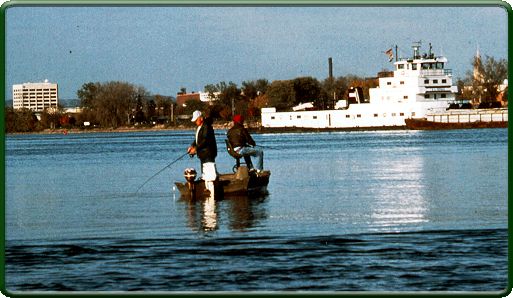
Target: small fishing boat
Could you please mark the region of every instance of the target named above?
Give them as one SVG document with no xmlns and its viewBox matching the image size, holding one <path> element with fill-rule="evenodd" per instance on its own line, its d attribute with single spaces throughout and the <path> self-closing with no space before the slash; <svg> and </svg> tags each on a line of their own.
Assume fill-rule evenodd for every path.
<svg viewBox="0 0 513 298">
<path fill-rule="evenodd" d="M 185 169 L 184 174 L 185 182 L 174 182 L 182 197 L 192 199 L 196 199 L 205 198 L 211 196 L 213 191 L 215 199 L 220 199 L 232 196 L 259 196 L 267 194 L 267 187 L 271 173 L 270 171 L 266 170 L 258 172 L 248 170 L 248 165 L 251 165 L 251 160 L 248 156 L 244 157 L 236 152 L 228 141 L 229 140 L 225 140 L 227 152 L 234 158 L 236 163 L 233 168 L 234 173 L 220 174 L 215 182 L 213 186 L 214 190 L 208 189 L 204 180 L 200 179 L 196 180 L 197 174 L 196 170 L 192 168 Z M 245 159 L 246 164 L 242 163 L 241 159 Z"/>
<path fill-rule="evenodd" d="M 218 176 L 218 180 L 214 182 L 214 196 L 216 199 L 220 199 L 232 196 L 239 196 L 243 195 L 254 196 L 263 195 L 267 194 L 267 187 L 271 173 L 268 171 L 263 171 L 259 172 L 253 171 L 250 172 L 246 166 L 240 165 L 235 173 L 221 174 Z M 193 168 L 189 168 L 184 171 L 184 175 L 186 182 L 174 182 L 182 197 L 192 199 L 198 199 L 211 196 L 211 191 L 207 187 L 204 180 L 200 179 L 196 180 L 197 173 Z"/>
</svg>

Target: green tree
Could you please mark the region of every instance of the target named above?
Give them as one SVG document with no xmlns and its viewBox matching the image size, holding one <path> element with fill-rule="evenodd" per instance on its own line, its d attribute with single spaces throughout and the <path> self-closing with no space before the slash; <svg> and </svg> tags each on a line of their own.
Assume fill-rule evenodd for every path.
<svg viewBox="0 0 513 298">
<path fill-rule="evenodd" d="M 39 124 L 37 118 L 32 110 L 24 108 L 15 110 L 11 107 L 5 107 L 5 128 L 7 133 L 20 132 L 32 132 L 38 130 L 42 128 Z"/>
<path fill-rule="evenodd" d="M 209 84 L 204 87 L 204 92 L 208 93 L 210 98 L 212 99 L 215 98 L 215 93 L 220 91 L 217 85 Z"/>
<path fill-rule="evenodd" d="M 243 81 L 241 90 L 242 89 L 244 96 L 248 99 L 255 99 L 257 96 L 265 94 L 269 86 L 269 82 L 265 79 L 257 79 L 259 80 L 247 81 Z"/>
<path fill-rule="evenodd" d="M 181 113 L 184 114 L 192 115 L 192 113 L 196 110 L 205 111 L 206 109 L 207 104 L 204 102 L 196 100 L 189 100 L 185 102 L 185 107 L 183 107 L 183 109 Z"/>
<path fill-rule="evenodd" d="M 241 99 L 241 91 L 237 86 L 236 84 L 230 81 L 227 85 L 224 81 L 220 83 L 221 88 L 219 88 L 220 92 L 221 92 L 219 98 L 221 103 L 227 106 L 231 106 L 233 101 L 234 102 L 235 102 Z"/>
<path fill-rule="evenodd" d="M 242 88 L 241 88 L 243 93 L 246 98 L 251 99 L 255 98 L 257 95 L 257 91 L 256 86 L 254 81 L 243 81 L 242 84 Z"/>
<path fill-rule="evenodd" d="M 269 86 L 266 93 L 268 100 L 268 106 L 274 107 L 278 110 L 286 110 L 294 106 L 296 101 L 295 98 L 294 82 L 290 80 L 274 80 Z"/>
<path fill-rule="evenodd" d="M 269 86 L 270 85 L 268 80 L 261 78 L 263 79 L 259 79 L 255 82 L 255 86 L 257 91 L 257 95 L 262 95 L 266 93 Z"/>
<path fill-rule="evenodd" d="M 337 101 L 345 98 L 347 91 L 349 87 L 349 80 L 345 77 L 342 76 L 337 78 L 326 78 L 321 84 L 321 92 L 320 96 L 319 101 L 316 102 L 316 106 L 323 109 L 330 109 L 334 108 L 335 104 Z"/>
<path fill-rule="evenodd" d="M 53 129 L 58 128 L 60 125 L 60 119 L 63 115 L 63 113 L 62 109 L 45 109 L 41 114 L 41 120 L 40 122 L 43 127 Z"/>
<path fill-rule="evenodd" d="M 96 97 L 101 86 L 101 84 L 97 82 L 98 83 L 94 83 L 90 82 L 82 85 L 81 89 L 77 90 L 77 95 L 80 101 L 80 106 L 84 108 L 93 108 L 93 107 L 95 103 Z"/>
<path fill-rule="evenodd" d="M 147 93 L 143 87 L 137 87 L 126 82 L 113 81 L 104 83 L 87 83 L 83 85 L 81 89 L 76 92 L 85 111 L 92 119 L 83 120 L 98 123 L 104 127 L 116 127 L 130 123 L 130 117 L 133 111 L 137 106 L 137 100 L 138 96 L 145 96 Z"/>
<path fill-rule="evenodd" d="M 294 78 L 293 82 L 295 98 L 295 104 L 299 104 L 309 102 L 313 102 L 318 101 L 321 92 L 321 88 L 320 84 L 318 80 L 312 77 L 299 77 L 295 79 Z"/>
</svg>

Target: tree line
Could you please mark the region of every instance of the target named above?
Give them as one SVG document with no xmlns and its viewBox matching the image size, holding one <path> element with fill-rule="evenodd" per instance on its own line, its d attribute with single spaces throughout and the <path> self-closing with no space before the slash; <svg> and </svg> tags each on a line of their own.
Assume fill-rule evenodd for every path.
<svg viewBox="0 0 513 298">
<path fill-rule="evenodd" d="M 354 75 L 335 77 L 329 77 L 321 81 L 311 76 L 299 77 L 288 80 L 277 80 L 270 82 L 266 79 L 262 79 L 243 81 L 240 86 L 233 82 L 222 82 L 206 85 L 204 89 L 214 101 L 209 103 L 193 100 L 187 101 L 184 106 L 177 106 L 173 96 L 153 95 L 142 86 L 120 81 L 101 82 L 89 82 L 82 85 L 77 94 L 82 112 L 78 114 L 69 115 L 63 112 L 63 108 L 42 112 L 39 121 L 33 112 L 27 109 L 15 110 L 10 107 L 5 108 L 5 132 L 24 132 L 35 131 L 51 128 L 69 128 L 83 126 L 84 121 L 94 126 L 105 128 L 113 128 L 138 125 L 152 125 L 158 122 L 169 126 L 179 124 L 190 125 L 189 121 L 174 121 L 177 115 L 191 115 L 194 110 L 204 110 L 215 119 L 229 121 L 234 113 L 242 114 L 248 119 L 259 120 L 261 108 L 274 107 L 279 111 L 286 111 L 299 104 L 312 102 L 315 109 L 332 109 L 337 101 L 346 98 L 349 87 L 362 87 L 365 99 L 369 97 L 369 89 L 378 86 L 378 78 L 364 78 Z M 497 97 L 497 88 L 507 76 L 507 63 L 506 59 L 496 60 L 488 55 L 484 61 L 475 59 L 471 65 L 480 68 L 480 76 L 476 77 L 473 72 L 468 72 L 464 79 L 458 81 L 459 91 L 458 97 L 474 100 L 491 100 Z M 465 89 L 464 86 L 473 86 Z"/>
</svg>

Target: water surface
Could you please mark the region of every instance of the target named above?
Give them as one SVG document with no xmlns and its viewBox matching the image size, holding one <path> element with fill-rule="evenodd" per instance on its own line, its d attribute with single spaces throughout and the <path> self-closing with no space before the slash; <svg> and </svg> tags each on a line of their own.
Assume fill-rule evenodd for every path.
<svg viewBox="0 0 513 298">
<path fill-rule="evenodd" d="M 265 167 L 272 171 L 268 195 L 260 198 L 235 198 L 216 202 L 204 201 L 193 203 L 182 200 L 172 182 L 183 180 L 183 168 L 200 166 L 197 159 L 183 158 L 135 192 L 143 182 L 185 152 L 193 137 L 193 131 L 174 131 L 53 135 L 15 135 L 6 137 L 6 288 L 11 291 L 296 291 L 458 291 L 495 292 L 505 290 L 507 282 L 507 129 L 481 129 L 483 130 L 350 132 L 269 134 L 254 135 L 256 142 L 265 148 Z M 224 131 L 216 131 L 219 153 L 217 160 L 219 172 L 230 172 L 234 161 L 224 150 Z"/>
</svg>

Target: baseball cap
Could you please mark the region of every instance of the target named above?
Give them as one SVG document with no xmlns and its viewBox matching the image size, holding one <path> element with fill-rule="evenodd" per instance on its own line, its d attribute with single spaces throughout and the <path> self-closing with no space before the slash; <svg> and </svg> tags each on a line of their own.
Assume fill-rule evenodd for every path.
<svg viewBox="0 0 513 298">
<path fill-rule="evenodd" d="M 236 114 L 235 116 L 234 114 L 233 120 L 234 122 L 239 123 L 243 123 L 244 121 L 244 119 L 242 115 L 238 114 Z"/>
<path fill-rule="evenodd" d="M 193 112 L 192 119 L 191 121 L 194 122 L 200 117 L 202 116 L 202 115 L 201 111 L 197 110 Z"/>
</svg>

